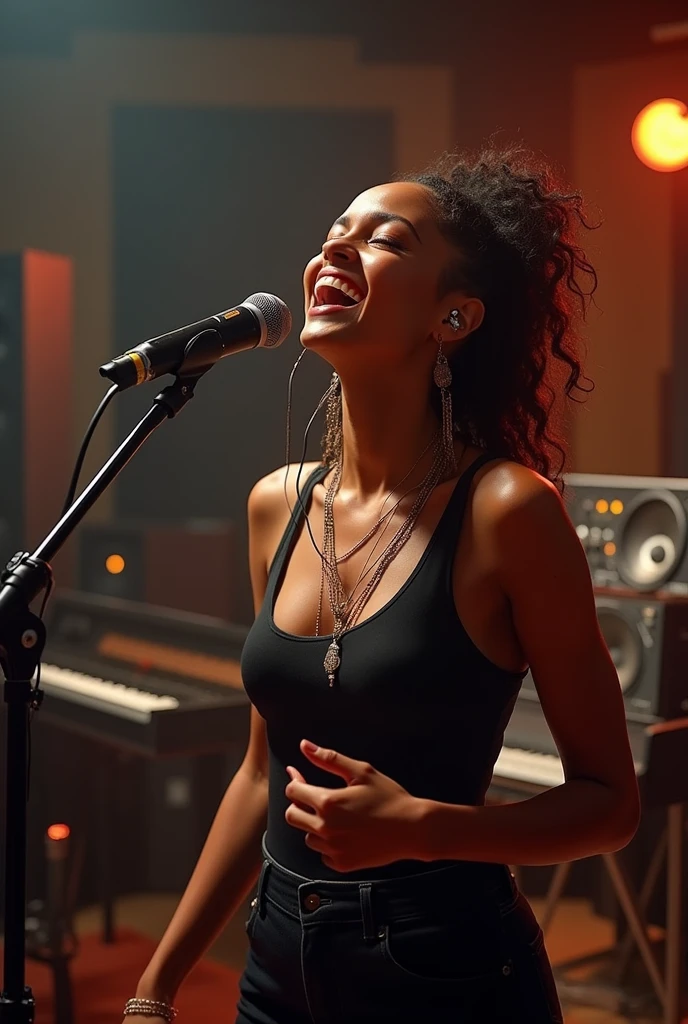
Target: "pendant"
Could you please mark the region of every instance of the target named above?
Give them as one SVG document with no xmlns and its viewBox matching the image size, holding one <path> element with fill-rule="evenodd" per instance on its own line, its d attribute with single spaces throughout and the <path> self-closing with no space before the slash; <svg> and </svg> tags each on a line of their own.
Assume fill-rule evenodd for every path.
<svg viewBox="0 0 688 1024">
<path fill-rule="evenodd" d="M 340 654 L 340 649 L 336 639 L 333 639 L 327 650 L 323 665 L 328 677 L 330 687 L 334 687 L 335 674 L 341 663 Z"/>
</svg>

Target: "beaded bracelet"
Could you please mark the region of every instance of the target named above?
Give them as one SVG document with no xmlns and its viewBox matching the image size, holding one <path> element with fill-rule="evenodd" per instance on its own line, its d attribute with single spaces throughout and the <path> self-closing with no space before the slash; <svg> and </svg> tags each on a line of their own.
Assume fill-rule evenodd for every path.
<svg viewBox="0 0 688 1024">
<path fill-rule="evenodd" d="M 169 1004 L 161 1001 L 135 997 L 127 1001 L 124 1010 L 124 1015 L 158 1016 L 163 1018 L 168 1024 L 172 1024 L 177 1016 L 178 1012 L 176 1008 Z"/>
</svg>

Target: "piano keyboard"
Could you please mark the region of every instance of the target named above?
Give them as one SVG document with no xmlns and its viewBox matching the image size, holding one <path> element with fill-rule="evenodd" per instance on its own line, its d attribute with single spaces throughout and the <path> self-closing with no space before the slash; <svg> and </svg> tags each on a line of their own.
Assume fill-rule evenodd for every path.
<svg viewBox="0 0 688 1024">
<path fill-rule="evenodd" d="M 149 757 L 187 757 L 245 748 L 249 722 L 249 702 L 240 684 L 239 660 L 247 629 L 204 616 L 91 594 L 59 590 L 47 608 L 48 639 L 40 672 L 40 685 L 45 695 L 40 714 L 41 721 L 64 728 L 115 749 Z"/>
<path fill-rule="evenodd" d="M 493 776 L 495 780 L 500 778 L 532 784 L 550 788 L 560 785 L 565 781 L 562 763 L 559 757 L 554 754 L 503 746 L 495 765 Z"/>
<path fill-rule="evenodd" d="M 77 704 L 103 711 L 141 723 L 150 722 L 153 712 L 170 710 L 179 707 L 179 701 L 175 697 L 147 692 L 130 686 L 46 663 L 42 663 L 40 677 L 41 687 L 47 695 L 52 694 Z"/>
</svg>

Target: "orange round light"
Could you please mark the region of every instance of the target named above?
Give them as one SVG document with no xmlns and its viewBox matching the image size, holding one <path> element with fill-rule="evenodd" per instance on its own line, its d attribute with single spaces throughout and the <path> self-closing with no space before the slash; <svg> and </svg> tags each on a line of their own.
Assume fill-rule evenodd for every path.
<svg viewBox="0 0 688 1024">
<path fill-rule="evenodd" d="M 105 564 L 106 570 L 111 574 L 116 575 L 123 572 L 126 564 L 124 558 L 118 554 L 112 554 L 107 557 Z"/>
<path fill-rule="evenodd" d="M 613 556 L 616 552 L 616 547 L 615 543 L 611 542 L 607 542 L 604 546 L 603 550 L 605 555 L 605 556 L 609 557 Z"/>
<path fill-rule="evenodd" d="M 688 111 L 685 103 L 675 99 L 666 98 L 654 101 L 641 110 L 634 122 L 632 130 L 632 143 L 634 151 L 640 160 L 652 169 L 663 172 L 676 171 L 688 166 Z"/>
<path fill-rule="evenodd" d="M 598 514 L 606 514 L 609 510 L 609 504 L 607 500 L 603 499 L 598 499 L 595 505 L 595 509 Z"/>
<path fill-rule="evenodd" d="M 63 840 L 68 838 L 70 834 L 70 829 L 68 825 L 64 824 L 53 824 L 47 830 L 47 835 L 52 840 Z"/>
</svg>

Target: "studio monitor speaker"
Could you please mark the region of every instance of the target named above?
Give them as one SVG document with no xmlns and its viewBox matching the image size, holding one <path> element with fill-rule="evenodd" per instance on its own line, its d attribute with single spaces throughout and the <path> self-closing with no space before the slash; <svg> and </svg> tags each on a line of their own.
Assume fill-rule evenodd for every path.
<svg viewBox="0 0 688 1024">
<path fill-rule="evenodd" d="M 659 590 L 688 595 L 688 559 L 686 547 L 688 536 L 688 480 L 672 478 L 619 476 L 600 474 L 571 474 L 566 477 L 568 511 L 586 553 L 594 584 L 598 586 L 619 587 L 646 592 Z"/>
<path fill-rule="evenodd" d="M 688 713 L 688 598 L 669 595 L 659 597 L 629 592 L 595 594 L 597 616 L 602 634 L 616 668 L 628 719 L 644 722 L 659 718 L 668 719 L 681 717 Z M 528 673 L 523 682 L 524 695 L 536 696 L 532 675 Z"/>
</svg>

